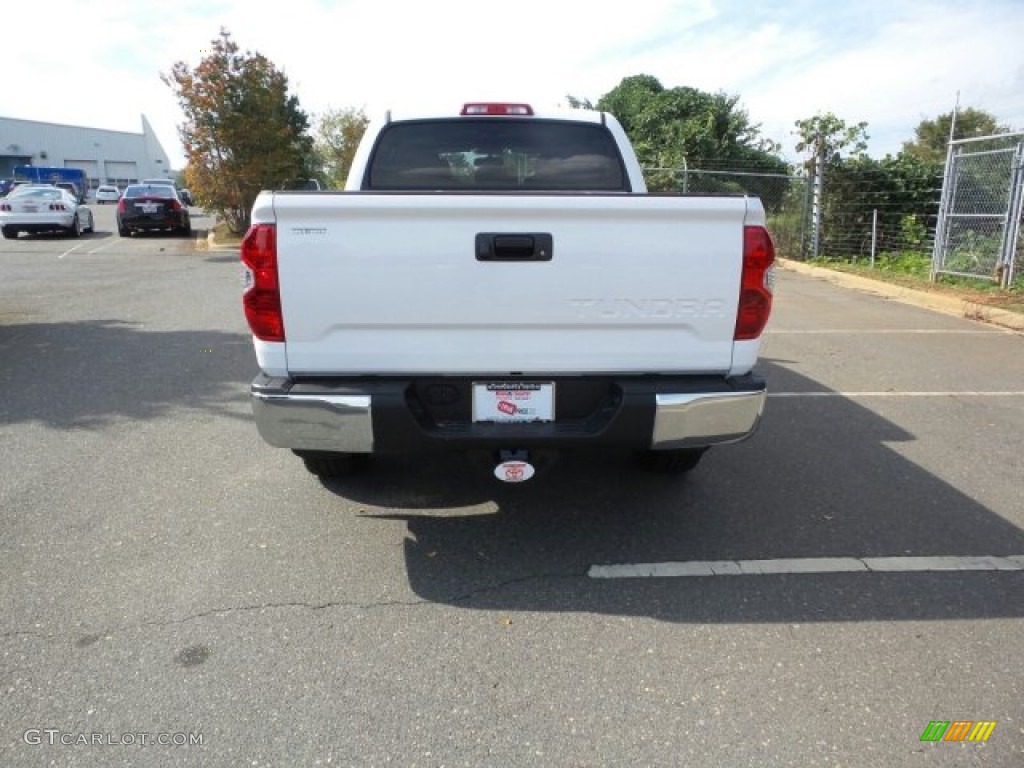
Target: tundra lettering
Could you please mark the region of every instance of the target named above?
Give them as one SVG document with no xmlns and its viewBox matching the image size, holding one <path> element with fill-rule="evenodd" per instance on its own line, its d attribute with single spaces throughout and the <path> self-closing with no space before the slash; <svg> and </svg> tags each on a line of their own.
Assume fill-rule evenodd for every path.
<svg viewBox="0 0 1024 768">
<path fill-rule="evenodd" d="M 622 320 L 631 318 L 648 319 L 693 319 L 723 317 L 727 316 L 726 304 L 723 300 L 709 299 L 665 298 L 651 299 L 628 299 L 624 298 L 596 299 L 572 299 L 568 302 L 577 312 L 577 317 L 582 320 L 588 319 Z"/>
</svg>

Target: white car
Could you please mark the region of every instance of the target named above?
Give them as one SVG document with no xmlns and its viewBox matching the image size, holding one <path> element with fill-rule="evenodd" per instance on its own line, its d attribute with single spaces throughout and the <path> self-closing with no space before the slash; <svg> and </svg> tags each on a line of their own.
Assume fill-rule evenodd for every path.
<svg viewBox="0 0 1024 768">
<path fill-rule="evenodd" d="M 101 205 L 108 202 L 116 204 L 120 198 L 120 191 L 118 187 L 113 185 L 102 185 L 97 188 L 95 195 L 96 204 Z"/>
<path fill-rule="evenodd" d="M 0 231 L 5 239 L 16 239 L 20 233 L 62 232 L 69 236 L 78 237 L 85 231 L 94 232 L 94 220 L 91 210 L 78 202 L 75 196 L 65 190 L 52 185 L 25 184 L 16 188 L 6 197 L 0 200 Z"/>
</svg>

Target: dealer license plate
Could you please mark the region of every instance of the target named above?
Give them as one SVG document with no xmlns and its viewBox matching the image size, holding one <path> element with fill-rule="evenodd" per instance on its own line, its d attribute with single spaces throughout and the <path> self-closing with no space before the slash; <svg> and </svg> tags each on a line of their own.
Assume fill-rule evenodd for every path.
<svg viewBox="0 0 1024 768">
<path fill-rule="evenodd" d="M 474 382 L 473 387 L 473 422 L 517 423 L 528 422 L 548 422 L 554 420 L 554 390 L 555 386 L 553 382 Z"/>
</svg>

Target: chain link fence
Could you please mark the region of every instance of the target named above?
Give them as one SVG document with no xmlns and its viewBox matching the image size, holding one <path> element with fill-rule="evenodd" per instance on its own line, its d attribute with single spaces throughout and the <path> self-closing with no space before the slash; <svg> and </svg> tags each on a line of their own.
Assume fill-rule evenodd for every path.
<svg viewBox="0 0 1024 768">
<path fill-rule="evenodd" d="M 876 161 L 865 158 L 849 161 L 838 167 L 827 169 L 822 178 L 822 192 L 808 204 L 817 211 L 820 229 L 816 253 L 810 248 L 805 249 L 808 258 L 854 262 L 901 261 L 926 268 L 932 251 L 941 189 L 941 166 L 904 165 L 891 158 Z"/>
<path fill-rule="evenodd" d="M 955 141 L 950 143 L 933 255 L 932 275 L 947 274 L 992 280 L 1008 288 L 1024 266 L 1024 255 L 1020 235 L 1021 214 L 1024 203 L 1024 134 L 1017 133 Z"/>
</svg>

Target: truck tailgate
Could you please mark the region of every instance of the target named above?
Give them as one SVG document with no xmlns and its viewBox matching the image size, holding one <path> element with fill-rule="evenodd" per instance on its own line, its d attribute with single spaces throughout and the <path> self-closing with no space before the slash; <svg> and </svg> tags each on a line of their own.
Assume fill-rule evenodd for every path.
<svg viewBox="0 0 1024 768">
<path fill-rule="evenodd" d="M 292 375 L 537 373 L 647 371 L 725 372 L 730 368 L 748 200 L 744 198 L 698 198 L 617 195 L 285 194 L 273 195 L 282 308 L 285 319 L 287 366 Z M 550 260 L 478 260 L 476 236 L 481 235 L 551 235 Z"/>
</svg>

